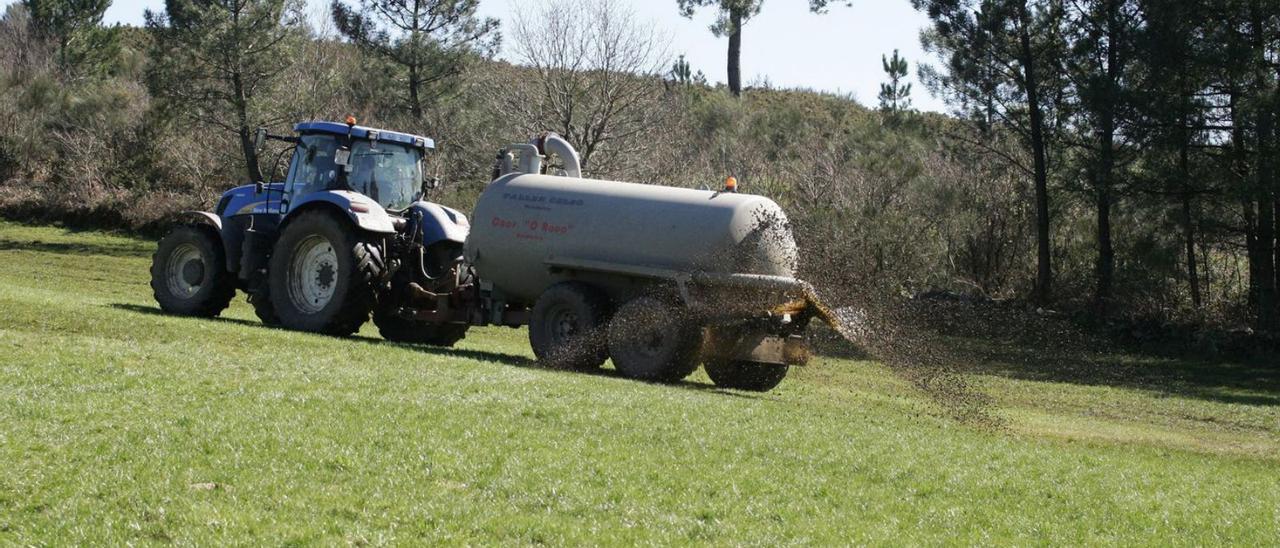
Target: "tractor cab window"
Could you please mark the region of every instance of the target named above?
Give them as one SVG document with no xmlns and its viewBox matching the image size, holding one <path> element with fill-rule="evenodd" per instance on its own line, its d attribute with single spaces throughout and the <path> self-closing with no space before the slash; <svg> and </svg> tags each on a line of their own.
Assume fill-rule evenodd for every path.
<svg viewBox="0 0 1280 548">
<path fill-rule="evenodd" d="M 301 196 L 314 192 L 334 189 L 337 185 L 337 175 L 339 167 L 334 160 L 339 147 L 337 139 L 333 136 L 323 135 L 303 135 L 295 152 L 290 169 L 290 193 L 294 196 Z"/>
<path fill-rule="evenodd" d="M 362 193 L 389 210 L 402 210 L 419 198 L 422 186 L 421 161 L 421 151 L 405 145 L 381 142 L 358 141 L 352 145 L 351 163 L 352 169 L 347 178 L 347 186 L 352 190 Z"/>
<path fill-rule="evenodd" d="M 420 197 L 422 184 L 421 150 L 405 145 L 381 141 L 375 143 L 367 140 L 357 140 L 352 144 L 344 186 L 340 172 L 344 167 L 337 164 L 336 159 L 339 149 L 339 137 L 331 135 L 302 135 L 290 166 L 289 191 L 294 197 L 325 190 L 351 190 L 365 195 L 389 210 L 403 210 Z"/>
</svg>

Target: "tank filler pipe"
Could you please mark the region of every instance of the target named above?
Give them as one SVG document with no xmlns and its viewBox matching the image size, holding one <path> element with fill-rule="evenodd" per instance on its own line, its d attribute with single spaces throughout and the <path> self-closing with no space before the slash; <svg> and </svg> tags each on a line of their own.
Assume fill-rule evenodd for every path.
<svg viewBox="0 0 1280 548">
<path fill-rule="evenodd" d="M 512 153 L 518 153 L 519 157 L 519 164 L 517 170 L 523 173 L 535 174 L 540 173 L 542 165 L 542 158 L 537 147 L 532 144 L 515 143 L 508 146 L 508 153 L 503 160 L 503 168 L 504 174 L 515 171 L 511 167 Z"/>
<path fill-rule="evenodd" d="M 581 161 L 579 155 L 571 144 L 556 133 L 548 133 L 543 137 L 534 139 L 533 143 L 536 145 L 538 141 L 542 142 L 542 151 L 547 155 L 556 154 L 562 161 L 566 177 L 581 178 Z"/>
</svg>

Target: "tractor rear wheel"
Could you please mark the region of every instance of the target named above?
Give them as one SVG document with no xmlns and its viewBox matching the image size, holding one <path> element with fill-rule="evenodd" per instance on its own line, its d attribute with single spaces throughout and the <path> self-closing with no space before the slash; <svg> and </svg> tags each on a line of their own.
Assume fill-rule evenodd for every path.
<svg viewBox="0 0 1280 548">
<path fill-rule="evenodd" d="M 204 317 L 215 317 L 227 308 L 235 293 L 235 281 L 226 268 L 225 254 L 219 236 L 212 227 L 193 225 L 182 225 L 175 228 L 160 241 L 151 266 L 151 285 L 154 297 L 162 310 L 175 314 Z"/>
<path fill-rule="evenodd" d="M 789 369 L 788 365 L 763 363 L 742 360 L 720 359 L 708 360 L 704 369 L 717 387 L 750 391 L 765 392 L 774 388 L 780 384 L 787 374 Z"/>
<path fill-rule="evenodd" d="M 349 335 L 357 331 L 367 320 L 375 302 L 375 282 L 382 275 L 383 265 L 379 249 L 373 239 L 361 233 L 346 220 L 324 211 L 307 211 L 301 213 L 286 225 L 275 245 L 270 261 L 268 279 L 271 305 L 282 326 L 292 329 L 341 336 Z"/>
<path fill-rule="evenodd" d="M 696 370 L 702 339 L 702 328 L 690 320 L 684 308 L 672 305 L 652 296 L 643 296 L 631 300 L 622 306 L 615 315 L 609 327 L 609 351 L 616 368 L 627 377 L 658 382 L 677 382 Z"/>
<path fill-rule="evenodd" d="M 373 320 L 383 338 L 389 341 L 396 342 L 448 347 L 452 346 L 464 338 L 469 327 L 467 324 L 438 324 L 407 319 L 396 315 L 392 310 L 374 309 Z"/>
<path fill-rule="evenodd" d="M 603 292 L 587 284 L 576 282 L 563 282 L 551 286 L 537 299 L 530 315 L 529 332 L 530 344 L 539 361 L 549 367 L 584 371 L 598 369 L 608 358 L 606 332 L 609 319 L 609 300 Z"/>
</svg>

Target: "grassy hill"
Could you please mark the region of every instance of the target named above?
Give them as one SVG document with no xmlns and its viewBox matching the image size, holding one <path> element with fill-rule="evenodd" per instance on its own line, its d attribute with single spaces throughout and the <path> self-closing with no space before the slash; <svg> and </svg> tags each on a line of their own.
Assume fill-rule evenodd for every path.
<svg viewBox="0 0 1280 548">
<path fill-rule="evenodd" d="M 146 272 L 153 243 L 105 234 L 0 223 L 0 544 L 245 543 L 646 543 L 779 544 L 806 543 L 1269 544 L 1280 538 L 1280 394 L 1269 380 L 1175 391 L 1001 373 L 1000 366 L 965 373 L 1001 424 L 984 427 L 955 422 L 940 404 L 892 369 L 874 362 L 820 358 L 792 375 L 777 391 L 762 395 L 716 390 L 700 372 L 680 386 L 649 385 L 615 377 L 550 371 L 534 367 L 523 330 L 477 329 L 453 351 L 386 343 L 368 328 L 354 339 L 338 339 L 263 328 L 241 298 L 219 321 L 162 316 L 150 299 Z M 1179 370 L 1192 365 L 1148 358 L 1119 357 L 1136 367 Z"/>
</svg>

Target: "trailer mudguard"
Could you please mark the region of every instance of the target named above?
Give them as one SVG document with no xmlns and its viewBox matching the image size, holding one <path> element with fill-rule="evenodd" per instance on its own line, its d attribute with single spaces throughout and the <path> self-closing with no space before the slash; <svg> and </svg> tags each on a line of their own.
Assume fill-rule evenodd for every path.
<svg viewBox="0 0 1280 548">
<path fill-rule="evenodd" d="M 421 221 L 422 242 L 425 247 L 443 241 L 455 242 L 460 244 L 464 243 L 470 230 L 469 222 L 466 216 L 460 211 L 430 202 L 419 201 L 410 206 L 410 215 L 421 214 Z"/>
<path fill-rule="evenodd" d="M 318 206 L 323 207 L 335 207 L 343 212 L 360 228 L 367 231 L 376 233 L 391 234 L 395 233 L 392 217 L 388 215 L 384 208 L 369 198 L 356 192 L 341 190 L 333 190 L 307 194 L 299 198 L 296 202 L 289 204 L 287 217 L 291 217 L 298 211 Z"/>
</svg>

